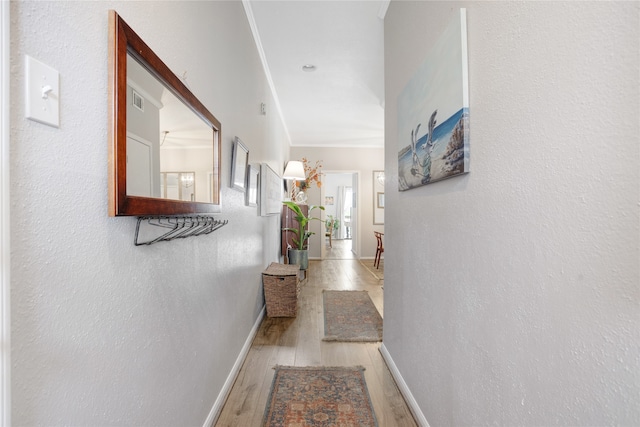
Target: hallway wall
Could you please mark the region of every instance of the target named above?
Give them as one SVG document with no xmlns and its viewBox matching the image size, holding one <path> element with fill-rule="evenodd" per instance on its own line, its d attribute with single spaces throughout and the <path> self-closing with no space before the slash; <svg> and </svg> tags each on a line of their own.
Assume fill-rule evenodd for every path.
<svg viewBox="0 0 640 427">
<path fill-rule="evenodd" d="M 258 217 L 256 208 L 244 207 L 244 194 L 229 188 L 231 141 L 237 134 L 249 148 L 251 163 L 266 162 L 281 174 L 290 147 L 275 107 L 241 2 L 53 1 L 23 1 L 11 3 L 11 195 L 12 403 L 13 425 L 112 425 L 203 426 L 263 305 L 260 271 L 279 256 L 279 226 L 277 217 Z M 107 77 L 108 9 L 115 9 L 178 76 L 185 76 L 187 85 L 222 123 L 222 213 L 215 217 L 230 220 L 229 224 L 213 234 L 134 248 L 135 218 L 109 218 L 107 202 Z M 24 54 L 30 55 L 60 71 L 60 129 L 24 119 Z M 258 114 L 261 102 L 267 104 L 268 116 Z"/>
<path fill-rule="evenodd" d="M 386 152 L 385 297 L 384 343 L 430 425 L 640 425 L 640 315 L 639 120 L 640 14 L 638 2 L 391 2 L 385 21 Z M 467 7 L 470 90 L 470 174 L 403 192 L 397 191 L 397 97 L 459 7 Z"/>
</svg>

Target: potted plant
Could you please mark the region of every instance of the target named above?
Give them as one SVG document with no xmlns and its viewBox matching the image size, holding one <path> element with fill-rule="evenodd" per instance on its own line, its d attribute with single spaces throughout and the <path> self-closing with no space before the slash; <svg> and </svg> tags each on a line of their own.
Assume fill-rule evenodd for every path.
<svg viewBox="0 0 640 427">
<path fill-rule="evenodd" d="M 298 228 L 283 228 L 284 231 L 292 231 L 296 236 L 292 239 L 295 247 L 288 249 L 289 264 L 296 264 L 300 265 L 300 269 L 305 270 L 308 268 L 308 238 L 315 233 L 308 230 L 307 226 L 310 220 L 320 220 L 320 218 L 312 217 L 309 214 L 316 208 L 324 210 L 324 206 L 319 206 L 313 205 L 309 207 L 307 216 L 302 210 L 299 205 L 291 201 L 284 201 L 283 203 L 294 212 L 294 218 L 298 224 Z"/>
</svg>

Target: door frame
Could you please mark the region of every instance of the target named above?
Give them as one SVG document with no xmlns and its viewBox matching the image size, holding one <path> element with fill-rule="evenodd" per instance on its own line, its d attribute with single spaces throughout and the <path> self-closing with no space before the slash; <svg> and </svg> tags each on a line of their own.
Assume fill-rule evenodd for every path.
<svg viewBox="0 0 640 427">
<path fill-rule="evenodd" d="M 0 260 L 1 264 L 0 273 L 0 389 L 0 426 L 7 427 L 11 425 L 11 415 L 10 338 L 11 323 L 10 318 L 10 156 L 10 116 L 9 112 L 10 106 L 9 92 L 10 84 L 10 1 L 0 1 L 0 8 Z"/>
<path fill-rule="evenodd" d="M 332 174 L 348 174 L 352 175 L 352 182 L 353 180 L 352 190 L 355 195 L 355 204 L 352 206 L 355 212 L 353 224 L 351 232 L 352 238 L 352 251 L 356 259 L 360 259 L 360 243 L 361 239 L 360 232 L 360 178 L 361 174 L 359 170 L 322 170 L 323 175 Z M 326 259 L 326 250 L 323 237 L 321 241 L 321 259 Z M 321 188 L 321 201 L 324 201 L 325 195 L 325 188 L 324 184 Z M 325 219 L 325 215 L 323 211 L 322 218 Z M 324 227 L 322 227 L 323 235 L 324 237 Z"/>
</svg>

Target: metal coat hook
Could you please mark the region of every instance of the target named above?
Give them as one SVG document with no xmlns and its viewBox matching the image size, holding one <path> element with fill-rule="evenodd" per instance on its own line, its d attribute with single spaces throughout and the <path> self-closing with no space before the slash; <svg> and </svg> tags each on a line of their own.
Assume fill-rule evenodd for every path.
<svg viewBox="0 0 640 427">
<path fill-rule="evenodd" d="M 184 238 L 206 234 L 210 234 L 228 223 L 228 220 L 218 220 L 212 217 L 206 216 L 183 216 L 179 217 L 161 216 L 155 217 L 151 216 L 139 217 L 137 222 L 134 241 L 134 246 L 149 245 L 162 241 L 170 241 L 179 238 Z M 168 230 L 158 236 L 149 239 L 145 241 L 140 242 L 140 232 L 142 228 L 150 228 L 146 226 L 164 228 Z"/>
</svg>

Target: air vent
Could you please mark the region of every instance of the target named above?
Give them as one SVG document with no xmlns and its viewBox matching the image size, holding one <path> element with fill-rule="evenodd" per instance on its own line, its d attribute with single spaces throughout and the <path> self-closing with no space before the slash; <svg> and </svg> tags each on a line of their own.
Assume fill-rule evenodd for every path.
<svg viewBox="0 0 640 427">
<path fill-rule="evenodd" d="M 141 111 L 144 111 L 144 98 L 140 95 L 134 90 L 132 92 L 133 105 Z"/>
</svg>

